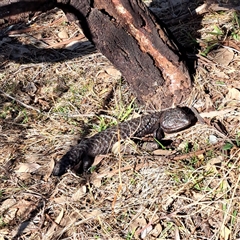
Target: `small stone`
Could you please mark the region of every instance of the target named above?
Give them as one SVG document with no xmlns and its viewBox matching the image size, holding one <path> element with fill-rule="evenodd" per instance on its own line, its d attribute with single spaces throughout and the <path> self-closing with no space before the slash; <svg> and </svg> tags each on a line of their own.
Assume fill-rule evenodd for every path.
<svg viewBox="0 0 240 240">
<path fill-rule="evenodd" d="M 209 143 L 212 144 L 216 144 L 218 142 L 218 138 L 214 135 L 210 135 L 209 138 Z"/>
</svg>

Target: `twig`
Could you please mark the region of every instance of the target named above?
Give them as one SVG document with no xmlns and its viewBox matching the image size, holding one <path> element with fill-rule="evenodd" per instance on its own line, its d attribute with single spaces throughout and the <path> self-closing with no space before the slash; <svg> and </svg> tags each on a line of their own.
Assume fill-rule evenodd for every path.
<svg viewBox="0 0 240 240">
<path fill-rule="evenodd" d="M 204 149 L 189 153 L 178 156 L 173 157 L 169 156 L 167 156 L 168 159 L 173 160 L 181 160 L 199 155 L 203 153 L 216 148 L 220 147 L 225 143 L 222 141 L 217 144 L 216 144 Z M 133 169 L 136 171 L 137 171 L 145 167 L 149 167 L 149 163 L 140 163 L 142 164 L 137 164 L 135 168 L 134 167 L 133 165 L 130 165 L 120 168 L 121 173 L 122 172 L 127 171 Z M 102 179 L 100 178 L 106 177 L 110 178 L 115 175 L 119 173 L 119 168 L 108 172 L 103 173 L 99 173 L 96 177 Z M 153 156 L 157 158 L 159 157 L 163 158 L 163 156 L 155 156 L 157 155 Z"/>
<path fill-rule="evenodd" d="M 72 42 L 81 40 L 82 39 L 86 37 L 83 35 L 79 35 L 81 36 L 78 36 L 74 38 L 70 39 L 57 43 L 49 45 L 47 48 L 53 48 L 60 47 L 64 45 L 66 45 Z"/>
<path fill-rule="evenodd" d="M 31 109 L 37 111 L 39 113 L 40 113 L 42 112 L 38 109 L 29 105 L 28 105 L 17 99 L 4 92 L 1 90 L 0 91 L 0 92 L 2 95 L 7 97 L 15 101 L 24 107 L 28 109 Z"/>
<path fill-rule="evenodd" d="M 235 110 L 236 109 L 231 108 L 227 108 L 222 110 L 217 111 L 213 111 L 200 113 L 200 116 L 203 118 L 212 118 L 218 116 L 226 116 L 226 114 L 227 114 L 234 111 L 234 109 L 235 111 L 235 113 L 233 114 L 240 115 L 239 112 L 239 110 Z"/>
<path fill-rule="evenodd" d="M 64 21 L 65 19 L 65 17 L 62 17 L 56 20 L 51 23 L 44 26 L 38 26 L 40 27 L 33 26 L 26 28 L 22 29 L 14 30 L 7 32 L 7 35 L 10 37 L 15 37 L 13 36 L 17 35 L 30 32 L 34 31 L 38 31 L 43 30 L 52 26 L 60 22 L 60 21 Z"/>
<path fill-rule="evenodd" d="M 205 3 L 195 9 L 194 11 L 184 14 L 178 17 L 173 19 L 171 18 L 163 19 L 165 23 L 172 24 L 172 25 L 177 24 L 181 21 L 189 20 L 189 18 L 196 16 L 203 15 L 201 14 L 207 13 L 213 11 L 227 11 L 231 9 L 237 10 L 238 11 L 240 10 L 240 6 L 236 6 L 225 4 L 221 6 L 218 4 Z M 152 11 L 154 11 L 153 9 Z"/>
<path fill-rule="evenodd" d="M 197 156 L 204 153 L 208 151 L 222 146 L 225 143 L 222 141 L 218 143 L 207 148 L 193 152 L 192 152 L 178 156 L 173 157 L 172 160 L 181 160 L 192 157 Z"/>
</svg>

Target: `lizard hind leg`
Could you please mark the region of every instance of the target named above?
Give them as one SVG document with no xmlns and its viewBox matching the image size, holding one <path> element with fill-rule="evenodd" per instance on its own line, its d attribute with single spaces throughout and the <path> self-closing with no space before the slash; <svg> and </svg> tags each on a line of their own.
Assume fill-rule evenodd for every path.
<svg viewBox="0 0 240 240">
<path fill-rule="evenodd" d="M 81 174 L 87 172 L 92 165 L 94 161 L 94 157 L 91 156 L 85 153 L 84 153 L 81 158 L 81 160 L 74 168 L 75 171 L 79 174 Z"/>
</svg>

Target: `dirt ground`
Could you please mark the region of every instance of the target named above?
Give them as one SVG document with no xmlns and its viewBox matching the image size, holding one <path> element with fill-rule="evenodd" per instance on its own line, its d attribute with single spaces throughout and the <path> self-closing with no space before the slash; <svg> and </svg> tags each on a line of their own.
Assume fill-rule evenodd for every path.
<svg viewBox="0 0 240 240">
<path fill-rule="evenodd" d="M 51 173 L 55 163 L 68 149 L 83 137 L 92 135 L 117 123 L 145 113 L 144 107 L 137 104 L 133 94 L 119 72 L 85 37 L 75 23 L 69 23 L 61 10 L 55 9 L 36 17 L 28 24 L 18 23 L 10 28 L 3 28 L 0 32 L 0 195 L 0 240 L 13 239 L 186 239 L 240 239 L 240 87 L 240 12 L 230 8 L 212 10 L 195 16 L 193 10 L 203 5 L 201 1 L 194 1 L 188 6 L 184 0 L 180 5 L 163 5 L 171 1 L 154 1 L 147 3 L 155 13 L 160 15 L 169 26 L 175 36 L 189 50 L 189 57 L 197 58 L 196 71 L 192 93 L 184 104 L 189 107 L 195 107 L 202 118 L 195 126 L 181 132 L 165 136 L 162 149 L 152 152 L 146 151 L 130 141 L 123 143 L 131 151 L 97 157 L 90 174 L 77 175 L 70 171 L 61 177 L 53 177 Z M 164 146 L 167 140 L 173 140 L 172 144 Z M 192 18 L 188 16 L 191 9 Z"/>
</svg>

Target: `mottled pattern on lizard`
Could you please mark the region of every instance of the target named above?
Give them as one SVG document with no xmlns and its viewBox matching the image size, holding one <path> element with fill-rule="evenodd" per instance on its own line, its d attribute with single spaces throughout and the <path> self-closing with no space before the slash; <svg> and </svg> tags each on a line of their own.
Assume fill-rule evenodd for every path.
<svg viewBox="0 0 240 240">
<path fill-rule="evenodd" d="M 163 136 L 163 132 L 170 133 L 179 131 L 188 127 L 191 123 L 191 121 L 188 113 L 186 113 L 182 108 L 178 107 L 176 108 L 168 109 L 168 110 L 146 115 L 124 122 L 100 132 L 89 138 L 82 139 L 80 143 L 70 149 L 56 164 L 53 170 L 53 175 L 59 176 L 65 173 L 68 169 L 72 168 L 77 165 L 81 170 L 86 171 L 92 164 L 95 156 L 102 154 L 105 154 L 111 151 L 112 147 L 117 141 L 122 140 L 128 138 L 140 138 L 145 136 L 149 134 L 154 134 L 154 137 L 160 140 Z"/>
</svg>

